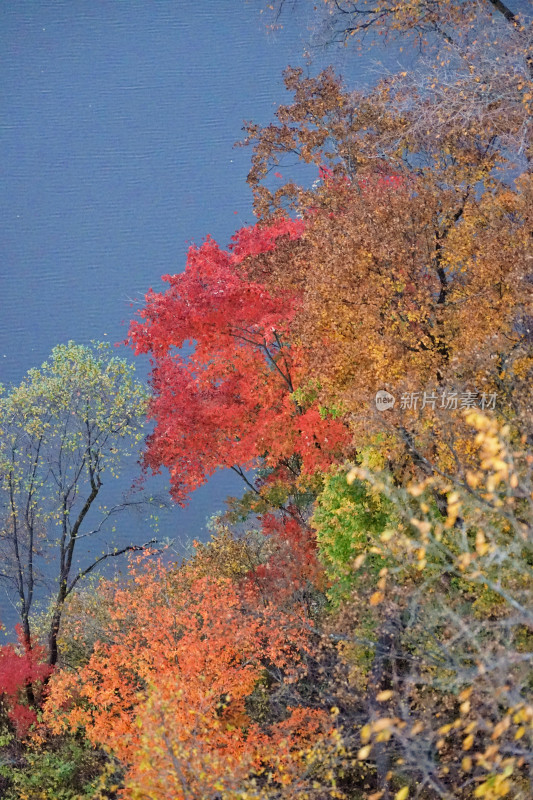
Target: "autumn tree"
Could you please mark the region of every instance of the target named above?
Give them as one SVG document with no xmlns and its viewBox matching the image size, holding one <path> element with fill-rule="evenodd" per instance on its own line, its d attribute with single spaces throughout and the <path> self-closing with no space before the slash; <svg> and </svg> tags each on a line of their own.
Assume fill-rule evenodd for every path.
<svg viewBox="0 0 533 800">
<path fill-rule="evenodd" d="M 319 560 L 314 533 L 311 526 L 298 517 L 293 506 L 289 506 L 284 513 L 276 513 L 273 509 L 260 515 L 255 526 L 248 516 L 240 531 L 228 523 L 228 515 L 221 515 L 215 520 L 214 531 L 207 542 L 193 541 L 194 550 L 189 562 L 197 568 L 198 574 L 229 578 L 238 585 L 252 584 L 266 604 L 275 600 L 280 607 L 306 606 L 309 614 L 323 602 L 323 593 L 327 582 L 323 568 Z"/>
<path fill-rule="evenodd" d="M 58 658 L 57 639 L 65 602 L 80 580 L 107 559 L 137 547 L 132 545 L 118 550 L 110 547 L 97 558 L 78 569 L 74 560 L 79 540 L 97 533 L 126 506 L 139 500 L 118 500 L 113 506 L 97 508 L 97 499 L 106 480 L 118 473 L 124 458 L 134 455 L 143 435 L 142 425 L 147 403 L 147 392 L 134 377 L 133 368 L 123 360 L 113 356 L 106 345 L 84 346 L 71 342 L 56 347 L 40 369 L 31 369 L 20 385 L 4 391 L 0 399 L 0 477 L 2 529 L 0 543 L 3 559 L 2 580 L 14 592 L 18 605 L 25 642 L 31 646 L 30 616 L 41 575 L 39 565 L 42 559 L 52 562 L 57 582 L 48 631 L 49 664 L 54 665 Z"/>
<path fill-rule="evenodd" d="M 392 0 L 325 0 L 322 6 L 314 3 L 313 14 L 317 17 L 318 39 L 324 44 L 356 44 L 361 51 L 362 45 L 379 37 L 387 43 L 395 39 L 410 40 L 421 50 L 432 47 L 460 45 L 479 34 L 479 30 L 492 25 L 493 31 L 493 44 L 499 46 L 498 53 L 503 53 L 504 44 L 500 39 L 494 42 L 494 29 L 501 37 L 501 30 L 506 28 L 515 35 L 522 37 L 522 43 L 527 42 L 527 27 L 528 18 L 520 1 L 511 5 L 498 0 L 480 0 L 474 3 L 467 0 L 446 0 L 436 3 L 431 0 L 416 0 L 412 2 L 396 2 Z M 289 5 L 292 9 L 302 0 L 277 0 L 270 8 L 278 25 Z M 528 70 L 533 70 L 531 55 L 528 50 Z"/>
<path fill-rule="evenodd" d="M 420 133 L 438 137 L 447 128 L 454 128 L 458 137 L 466 130 L 474 131 L 481 141 L 490 142 L 492 137 L 521 163 L 519 168 L 531 163 L 531 126 L 533 66 L 533 19 L 526 3 L 507 4 L 490 0 L 475 2 L 452 0 L 436 3 L 426 0 L 409 3 L 328 0 L 314 6 L 312 13 L 315 19 L 320 18 L 318 40 L 356 47 L 360 56 L 371 56 L 373 44 L 387 48 L 392 41 L 409 55 L 409 69 L 401 72 L 381 67 L 381 76 L 391 91 L 387 104 L 406 114 L 409 125 Z M 288 2 L 280 1 L 274 7 L 279 18 Z M 394 151 L 394 138 L 390 143 Z"/>
<path fill-rule="evenodd" d="M 364 557 L 354 565 L 353 578 L 373 569 L 368 562 L 379 554 L 384 564 L 377 582 L 358 582 L 358 595 L 366 595 L 377 619 L 392 621 L 388 644 L 375 637 L 375 656 L 368 668 L 361 667 L 361 633 L 340 613 L 338 619 L 349 657 L 359 654 L 359 670 L 369 699 L 367 723 L 359 728 L 359 760 L 371 763 L 381 779 L 378 787 L 385 797 L 390 783 L 427 789 L 432 797 L 484 798 L 529 797 L 532 771 L 533 712 L 530 681 L 531 671 L 531 455 L 524 438 L 512 445 L 509 427 L 471 409 L 464 415 L 475 436 L 475 460 L 462 479 L 444 477 L 436 472 L 401 489 L 386 470 L 355 467 L 348 476 L 349 483 L 360 482 L 392 503 L 398 519 L 374 538 Z M 447 510 L 443 516 L 433 501 L 435 483 L 447 496 Z M 376 624 L 375 632 L 383 631 L 385 626 Z"/>
<path fill-rule="evenodd" d="M 46 648 L 40 645 L 30 646 L 20 626 L 17 626 L 17 644 L 10 643 L 0 647 L 0 694 L 1 710 L 14 728 L 18 736 L 23 737 L 31 726 L 38 720 L 35 710 L 28 706 L 27 699 L 28 688 L 33 698 L 36 685 L 43 685 L 51 670 L 50 666 L 46 662 Z"/>
<path fill-rule="evenodd" d="M 246 142 L 255 148 L 249 180 L 256 193 L 257 212 L 268 219 L 287 206 L 295 208 L 305 221 L 299 249 L 287 259 L 248 265 L 251 276 L 259 275 L 270 289 L 296 293 L 301 299 L 291 324 L 291 334 L 305 353 L 309 385 L 320 386 L 317 400 L 348 415 L 356 437 L 386 427 L 396 432 L 401 448 L 422 463 L 415 440 L 423 425 L 435 448 L 445 437 L 433 414 L 433 430 L 419 416 L 420 407 L 397 404 L 387 417 L 373 412 L 375 391 L 386 387 L 398 398 L 412 391 L 421 401 L 447 389 L 458 397 L 469 391 L 482 404 L 497 393 L 501 412 L 529 426 L 530 412 L 526 386 L 531 377 L 531 283 L 530 278 L 531 178 L 528 172 L 510 182 L 510 156 L 494 131 L 483 132 L 474 123 L 464 131 L 449 123 L 422 132 L 414 119 L 419 110 L 396 107 L 391 86 L 380 85 L 368 95 L 349 93 L 329 69 L 314 78 L 305 78 L 301 69 L 286 71 L 286 87 L 294 92 L 294 102 L 279 109 L 277 122 L 262 128 L 250 124 Z M 308 190 L 287 184 L 274 191 L 269 188 L 267 174 L 289 151 L 320 169 L 321 180 Z"/>
<path fill-rule="evenodd" d="M 131 324 L 130 339 L 137 353 L 150 353 L 154 365 L 151 376 L 153 397 L 148 411 L 157 425 L 149 439 L 145 465 L 157 471 L 163 466 L 169 468 L 174 499 L 183 504 L 189 492 L 205 481 L 215 470 L 223 467 L 232 468 L 246 480 L 246 470 L 258 466 L 284 471 L 289 478 L 327 466 L 346 441 L 346 430 L 340 421 L 321 411 L 315 398 L 298 395 L 301 377 L 305 372 L 301 351 L 290 337 L 290 325 L 299 302 L 298 294 L 268 290 L 260 280 L 247 276 L 247 260 L 259 264 L 271 254 L 280 259 L 297 247 L 304 225 L 298 220 L 281 219 L 270 225 L 241 229 L 234 237 L 229 251 L 224 251 L 209 237 L 202 246 L 190 248 L 184 273 L 163 277 L 171 285 L 165 293 L 149 293 L 140 319 Z M 181 348 L 189 342 L 188 353 Z"/>
<path fill-rule="evenodd" d="M 249 699 L 266 674 L 290 696 L 298 697 L 291 689 L 311 643 L 300 617 L 283 613 L 270 603 L 258 605 L 252 584 L 242 592 L 227 578 L 203 576 L 197 564 L 169 568 L 153 562 L 132 564 L 130 583 L 114 590 L 114 605 L 106 641 L 97 645 L 88 663 L 76 672 L 65 670 L 52 678 L 44 719 L 55 733 L 82 728 L 92 743 L 104 747 L 119 759 L 127 769 L 123 797 L 181 798 L 236 797 L 243 786 L 282 786 L 305 773 L 302 750 L 312 738 L 329 730 L 329 714 L 306 706 L 286 707 L 263 726 L 254 719 Z"/>
</svg>

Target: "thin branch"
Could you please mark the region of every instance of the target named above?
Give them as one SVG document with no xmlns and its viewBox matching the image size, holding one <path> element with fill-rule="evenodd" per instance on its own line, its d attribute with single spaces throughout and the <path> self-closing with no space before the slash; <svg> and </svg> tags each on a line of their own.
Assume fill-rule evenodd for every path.
<svg viewBox="0 0 533 800">
<path fill-rule="evenodd" d="M 119 550 L 106 552 L 89 566 L 77 574 L 67 589 L 65 596 L 66 597 L 70 594 L 79 580 L 88 574 L 102 562 L 107 559 L 117 557 L 126 553 L 127 552 L 135 552 L 142 551 L 149 547 L 150 545 L 159 543 L 157 539 L 153 538 L 142 545 L 129 545 Z"/>
</svg>

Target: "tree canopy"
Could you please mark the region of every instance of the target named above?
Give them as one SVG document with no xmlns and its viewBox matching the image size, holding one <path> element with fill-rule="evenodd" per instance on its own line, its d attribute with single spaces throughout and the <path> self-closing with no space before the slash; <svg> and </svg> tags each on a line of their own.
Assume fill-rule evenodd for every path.
<svg viewBox="0 0 533 800">
<path fill-rule="evenodd" d="M 78 541 L 97 532 L 127 504 L 120 499 L 112 506 L 98 509 L 96 503 L 104 482 L 117 474 L 125 457 L 135 457 L 142 439 L 147 399 L 146 389 L 134 378 L 134 368 L 124 360 L 113 355 L 106 344 L 87 346 L 70 342 L 54 348 L 49 359 L 39 368 L 31 369 L 20 385 L 4 390 L 0 399 L 0 475 L 2 532 L 0 542 L 4 562 L 2 579 L 14 590 L 26 640 L 31 641 L 30 617 L 44 562 L 50 562 L 57 582 L 49 634 L 49 657 L 52 664 L 57 660 L 57 636 L 64 602 L 82 577 L 107 558 L 117 554 L 112 546 L 98 558 L 76 569 L 74 555 Z"/>
</svg>

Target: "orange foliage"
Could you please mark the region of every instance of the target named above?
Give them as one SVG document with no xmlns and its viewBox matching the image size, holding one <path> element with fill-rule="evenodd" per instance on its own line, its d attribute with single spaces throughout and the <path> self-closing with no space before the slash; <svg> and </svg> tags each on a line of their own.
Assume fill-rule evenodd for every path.
<svg viewBox="0 0 533 800">
<path fill-rule="evenodd" d="M 349 93 L 328 69 L 315 78 L 304 77 L 302 69 L 288 69 L 285 74 L 286 87 L 294 93 L 294 103 L 279 108 L 276 123 L 263 127 L 249 125 L 246 143 L 254 146 L 249 182 L 255 192 L 257 213 L 267 220 L 288 205 L 297 210 L 306 223 L 298 244 L 290 253 L 269 252 L 262 260 L 247 260 L 249 278 L 262 280 L 270 292 L 299 296 L 287 338 L 299 349 L 306 373 L 299 376 L 299 389 L 314 391 L 314 399 L 350 425 L 356 444 L 366 443 L 372 433 L 390 431 L 386 457 L 397 466 L 407 458 L 421 465 L 428 458 L 453 471 L 452 451 L 466 434 L 457 415 L 447 413 L 461 407 L 443 399 L 453 392 L 460 403 L 474 397 L 480 408 L 497 394 L 497 411 L 528 426 L 531 415 L 527 386 L 531 379 L 531 328 L 533 297 L 530 264 L 532 174 L 525 172 L 510 183 L 510 171 L 521 154 L 506 145 L 522 126 L 505 112 L 509 131 L 496 130 L 472 120 L 459 131 L 428 99 L 422 126 L 420 98 L 400 84 L 380 84 L 369 94 Z M 298 153 L 301 161 L 317 163 L 320 179 L 307 191 L 288 183 L 273 193 L 261 182 L 288 151 Z M 384 389 L 395 395 L 396 405 L 384 415 L 375 407 L 375 393 Z M 420 412 L 424 395 L 436 398 Z M 453 427 L 456 442 L 446 442 Z M 419 401 L 409 406 L 412 393 Z"/>
<path fill-rule="evenodd" d="M 273 780 L 280 769 L 287 775 L 294 768 L 292 752 L 301 748 L 308 735 L 324 730 L 327 715 L 307 708 L 289 709 L 288 718 L 262 728 L 248 716 L 246 700 L 268 667 L 289 684 L 297 681 L 301 654 L 310 646 L 302 625 L 302 618 L 277 611 L 271 604 L 257 604 L 252 587 L 240 594 L 229 579 L 198 577 L 193 568 L 169 569 L 158 563 L 133 567 L 130 584 L 116 591 L 108 644 L 97 644 L 89 663 L 74 674 L 65 671 L 53 677 L 45 710 L 45 721 L 55 733 L 83 726 L 89 741 L 110 751 L 127 766 L 126 787 L 122 796 L 161 798 L 210 797 L 218 791 L 234 791 L 251 773 L 260 776 L 269 771 Z"/>
</svg>

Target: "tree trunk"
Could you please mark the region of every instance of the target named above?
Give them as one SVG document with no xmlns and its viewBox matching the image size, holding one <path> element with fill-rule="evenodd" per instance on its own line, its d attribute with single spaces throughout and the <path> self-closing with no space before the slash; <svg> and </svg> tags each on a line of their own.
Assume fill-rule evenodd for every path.
<svg viewBox="0 0 533 800">
<path fill-rule="evenodd" d="M 379 692 L 392 688 L 393 672 L 393 663 L 398 658 L 401 648 L 400 641 L 403 625 L 398 613 L 391 613 L 391 615 L 382 626 L 376 646 L 374 659 L 370 673 L 368 687 L 368 697 L 370 717 L 373 720 L 385 716 L 383 703 L 378 702 L 376 698 Z M 374 745 L 373 750 L 377 773 L 377 789 L 383 792 L 382 800 L 387 800 L 390 796 L 387 775 L 390 769 L 391 761 L 391 746 L 389 742 L 379 742 Z"/>
<path fill-rule="evenodd" d="M 67 592 L 66 582 L 61 584 L 55 605 L 49 632 L 49 647 L 48 662 L 51 667 L 53 667 L 57 664 L 58 658 L 58 638 L 62 614 Z"/>
</svg>

